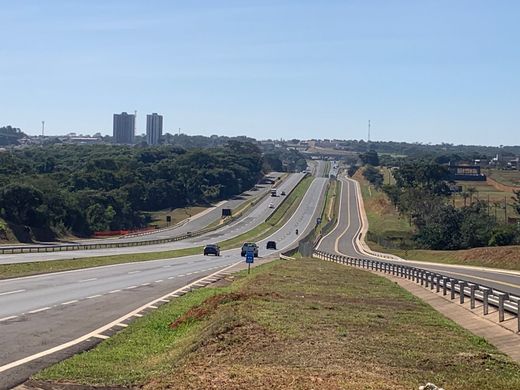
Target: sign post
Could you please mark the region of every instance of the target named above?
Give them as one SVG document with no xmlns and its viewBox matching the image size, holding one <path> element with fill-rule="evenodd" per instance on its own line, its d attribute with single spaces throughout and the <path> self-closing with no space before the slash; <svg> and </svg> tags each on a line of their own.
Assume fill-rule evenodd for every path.
<svg viewBox="0 0 520 390">
<path fill-rule="evenodd" d="M 253 262 L 254 264 L 254 252 L 253 250 L 249 250 L 247 251 L 246 252 L 246 262 L 248 265 L 248 274 L 250 274 L 250 267 Z"/>
</svg>

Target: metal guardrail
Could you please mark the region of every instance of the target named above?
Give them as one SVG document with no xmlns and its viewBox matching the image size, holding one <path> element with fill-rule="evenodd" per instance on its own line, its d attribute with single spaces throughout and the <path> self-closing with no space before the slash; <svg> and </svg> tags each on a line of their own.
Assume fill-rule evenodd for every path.
<svg viewBox="0 0 520 390">
<path fill-rule="evenodd" d="M 506 311 L 515 315 L 517 319 L 517 331 L 520 332 L 520 298 L 512 294 L 490 287 L 480 284 L 473 283 L 463 279 L 454 278 L 443 274 L 416 267 L 376 260 L 351 257 L 332 254 L 317 250 L 313 250 L 313 257 L 346 265 L 363 268 L 369 270 L 381 272 L 413 281 L 421 285 L 444 295 L 450 294 L 450 299 L 455 301 L 457 293 L 460 305 L 465 302 L 466 297 L 469 297 L 471 309 L 475 309 L 475 304 L 477 300 L 482 302 L 483 314 L 488 315 L 490 305 L 498 308 L 499 323 L 504 321 Z"/>
</svg>

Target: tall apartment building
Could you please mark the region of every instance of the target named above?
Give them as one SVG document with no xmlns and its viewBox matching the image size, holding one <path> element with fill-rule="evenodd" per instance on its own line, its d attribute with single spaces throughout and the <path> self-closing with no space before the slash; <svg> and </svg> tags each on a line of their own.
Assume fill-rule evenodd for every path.
<svg viewBox="0 0 520 390">
<path fill-rule="evenodd" d="M 147 124 L 146 129 L 147 143 L 150 145 L 155 145 L 159 144 L 160 139 L 162 135 L 163 125 L 163 116 L 156 113 L 151 114 L 147 116 Z"/>
<path fill-rule="evenodd" d="M 120 144 L 133 144 L 135 136 L 135 115 L 124 112 L 120 114 L 114 114 L 113 119 L 113 134 L 114 142 Z"/>
</svg>

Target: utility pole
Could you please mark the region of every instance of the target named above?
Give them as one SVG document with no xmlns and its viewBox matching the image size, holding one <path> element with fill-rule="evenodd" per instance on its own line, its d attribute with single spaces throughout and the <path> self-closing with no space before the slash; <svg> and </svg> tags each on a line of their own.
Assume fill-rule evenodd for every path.
<svg viewBox="0 0 520 390">
<path fill-rule="evenodd" d="M 45 121 L 40 122 L 42 123 L 42 137 L 44 137 L 45 123 Z"/>
<path fill-rule="evenodd" d="M 370 143 L 371 127 L 371 122 L 372 121 L 368 120 L 368 130 L 367 147 L 367 151 L 371 150 L 370 149 Z"/>
</svg>

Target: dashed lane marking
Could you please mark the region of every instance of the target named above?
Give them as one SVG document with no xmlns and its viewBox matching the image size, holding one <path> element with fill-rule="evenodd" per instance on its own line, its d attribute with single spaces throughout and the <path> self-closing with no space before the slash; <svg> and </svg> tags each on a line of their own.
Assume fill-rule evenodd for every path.
<svg viewBox="0 0 520 390">
<path fill-rule="evenodd" d="M 27 312 L 30 314 L 38 313 L 44 311 L 51 309 L 51 307 L 46 307 L 38 309 L 37 309 Z"/>
<path fill-rule="evenodd" d="M 0 293 L 0 296 L 9 295 L 19 293 L 26 291 L 25 289 L 18 289 L 20 290 L 16 290 Z"/>
<path fill-rule="evenodd" d="M 87 282 L 92 281 L 94 281 L 98 279 L 99 278 L 90 278 L 88 279 L 84 279 L 79 281 L 79 283 Z"/>
<path fill-rule="evenodd" d="M 7 316 L 9 317 L 0 318 L 0 322 L 6 321 L 17 318 L 19 316 Z"/>
<path fill-rule="evenodd" d="M 95 295 L 94 295 L 86 297 L 86 299 L 91 299 L 103 296 L 101 294 L 97 294 Z"/>
<path fill-rule="evenodd" d="M 134 274 L 142 272 L 139 270 L 135 270 L 137 271 L 129 271 L 128 274 Z"/>
<path fill-rule="evenodd" d="M 118 292 L 122 292 L 121 291 L 120 289 L 115 289 L 117 290 L 113 290 L 108 293 L 109 294 L 113 294 Z"/>
<path fill-rule="evenodd" d="M 108 336 L 101 334 L 95 334 L 97 335 L 93 335 L 93 337 L 98 338 L 104 340 L 109 339 L 109 336 Z"/>
<path fill-rule="evenodd" d="M 60 304 L 62 305 L 69 305 L 75 303 L 79 302 L 77 301 L 79 300 L 73 300 L 69 301 L 66 302 Z"/>
<path fill-rule="evenodd" d="M 138 287 L 139 286 L 130 286 L 125 289 L 134 289 Z"/>
</svg>

